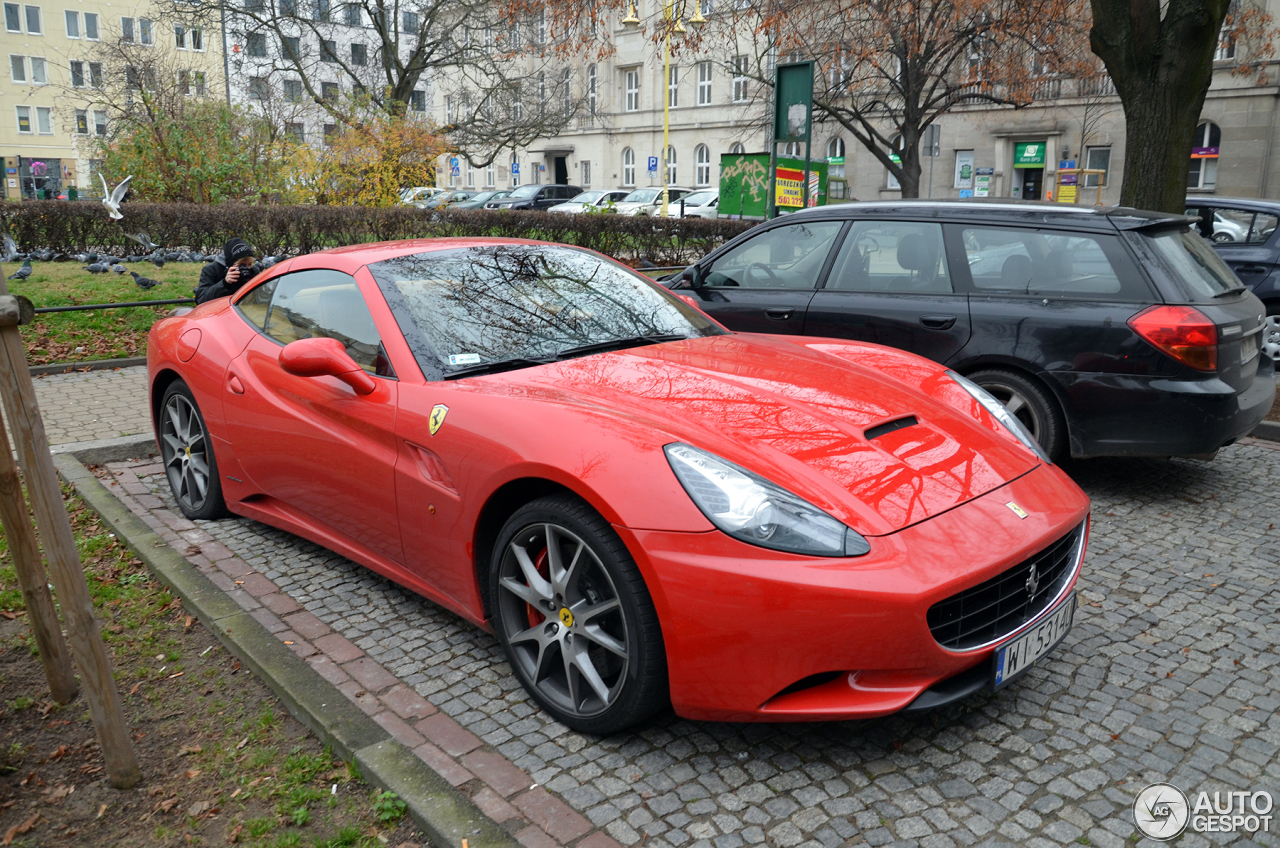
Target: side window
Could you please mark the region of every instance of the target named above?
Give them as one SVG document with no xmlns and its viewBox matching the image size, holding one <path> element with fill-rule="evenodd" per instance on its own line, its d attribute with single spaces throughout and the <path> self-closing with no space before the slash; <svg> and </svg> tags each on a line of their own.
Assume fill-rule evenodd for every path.
<svg viewBox="0 0 1280 848">
<path fill-rule="evenodd" d="M 976 290 L 1042 296 L 1135 300 L 1150 297 L 1146 284 L 1116 238 L 1112 236 L 1000 227 L 960 229 L 970 275 Z"/>
<path fill-rule="evenodd" d="M 290 274 L 272 281 L 275 290 L 265 296 L 270 298 L 263 330 L 266 335 L 283 344 L 306 338 L 335 338 L 343 343 L 352 359 L 364 369 L 372 373 L 384 373 L 385 362 L 380 365 L 380 340 L 367 305 L 353 278 L 338 271 L 316 270 Z M 242 302 L 247 301 L 259 292 L 255 288 Z"/>
<path fill-rule="evenodd" d="M 271 299 L 280 278 L 275 278 L 252 289 L 236 303 L 236 307 L 247 320 L 260 330 L 264 330 Z"/>
<path fill-rule="evenodd" d="M 842 226 L 840 221 L 817 221 L 779 226 L 748 240 L 715 260 L 704 276 L 704 285 L 715 287 L 771 288 L 798 289 L 814 288 L 832 245 Z"/>
<path fill-rule="evenodd" d="M 948 272 L 941 224 L 905 222 L 856 222 L 846 237 L 825 287 L 827 291 L 952 293 L 954 289 Z"/>
<path fill-rule="evenodd" d="M 1280 217 L 1260 212 L 1255 215 L 1246 243 L 1255 245 L 1265 243 L 1270 237 L 1280 223 Z"/>
</svg>

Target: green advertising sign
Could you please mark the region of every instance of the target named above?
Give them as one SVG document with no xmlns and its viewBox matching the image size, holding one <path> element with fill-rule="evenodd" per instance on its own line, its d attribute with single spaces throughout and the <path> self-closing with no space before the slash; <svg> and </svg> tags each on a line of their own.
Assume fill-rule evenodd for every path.
<svg viewBox="0 0 1280 848">
<path fill-rule="evenodd" d="M 1013 168 L 1043 168 L 1045 164 L 1045 154 L 1046 146 L 1045 142 L 1024 142 L 1015 144 Z"/>
<path fill-rule="evenodd" d="M 809 142 L 812 111 L 813 79 L 813 61 L 779 65 L 776 70 L 774 143 L 793 142 Z"/>
<path fill-rule="evenodd" d="M 721 154 L 720 198 L 718 208 L 720 217 L 755 219 L 762 219 L 766 216 L 768 196 L 770 190 L 769 155 L 765 153 L 748 154 Z M 810 171 L 819 177 L 817 205 L 826 205 L 828 166 L 827 162 L 820 160 L 810 164 Z M 803 171 L 804 160 L 780 156 L 777 160 L 778 171 Z"/>
</svg>

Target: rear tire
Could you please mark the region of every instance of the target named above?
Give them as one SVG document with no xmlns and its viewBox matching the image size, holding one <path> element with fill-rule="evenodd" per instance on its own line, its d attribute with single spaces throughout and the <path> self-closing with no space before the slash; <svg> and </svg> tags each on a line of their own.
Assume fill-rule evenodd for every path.
<svg viewBox="0 0 1280 848">
<path fill-rule="evenodd" d="M 194 520 L 210 520 L 225 517 L 228 513 L 221 489 L 220 478 L 210 437 L 202 415 L 188 386 L 181 380 L 177 380 L 167 388 L 162 400 L 158 424 L 158 432 L 163 464 L 173 495 L 185 517 Z"/>
<path fill-rule="evenodd" d="M 1049 457 L 1056 462 L 1064 451 L 1067 439 L 1067 430 L 1063 414 L 1055 398 L 1038 382 L 1015 372 L 998 369 L 985 369 L 965 375 L 971 380 L 995 396 L 1028 430 Z"/>
<path fill-rule="evenodd" d="M 499 535 L 490 566 L 489 581 L 493 626 L 517 679 L 534 700 L 558 721 L 580 732 L 607 735 L 634 725 L 669 703 L 667 669 L 662 634 L 654 605 L 637 566 L 618 535 L 596 511 L 575 496 L 557 495 L 537 499 L 514 512 Z"/>
</svg>

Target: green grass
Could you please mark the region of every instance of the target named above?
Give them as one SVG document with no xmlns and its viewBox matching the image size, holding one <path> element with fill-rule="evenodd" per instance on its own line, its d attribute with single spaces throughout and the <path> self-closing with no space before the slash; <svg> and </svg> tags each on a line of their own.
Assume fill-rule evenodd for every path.
<svg viewBox="0 0 1280 848">
<path fill-rule="evenodd" d="M 38 315 L 33 323 L 21 328 L 31 365 L 144 355 L 146 333 L 157 319 L 169 313 L 173 307 L 134 307 Z M 161 284 L 148 291 L 139 288 L 129 274 L 89 274 L 76 262 L 50 263 L 32 262 L 32 276 L 24 281 L 14 280 L 7 283 L 11 293 L 28 297 L 36 307 L 173 299 L 191 297 L 202 267 L 200 263 L 170 263 L 160 270 L 149 262 L 138 263 L 127 267 L 143 276 L 157 280 Z M 0 263 L 0 270 L 7 278 L 20 267 L 20 263 Z"/>
</svg>

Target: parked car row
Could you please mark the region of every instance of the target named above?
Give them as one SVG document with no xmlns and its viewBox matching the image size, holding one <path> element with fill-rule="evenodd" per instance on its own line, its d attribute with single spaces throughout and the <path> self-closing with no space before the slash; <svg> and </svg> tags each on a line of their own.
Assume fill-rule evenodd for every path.
<svg viewBox="0 0 1280 848">
<path fill-rule="evenodd" d="M 663 191 L 659 188 L 596 190 L 584 190 L 576 186 L 553 184 L 522 186 L 509 191 L 481 191 L 432 188 L 424 187 L 404 190 L 401 195 L 402 203 L 420 208 L 484 208 L 494 210 L 546 210 L 568 214 L 595 212 L 641 216 L 660 216 Z M 667 192 L 668 217 L 717 217 L 719 193 L 716 189 L 694 190 L 682 187 L 668 187 Z"/>
</svg>

